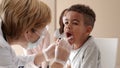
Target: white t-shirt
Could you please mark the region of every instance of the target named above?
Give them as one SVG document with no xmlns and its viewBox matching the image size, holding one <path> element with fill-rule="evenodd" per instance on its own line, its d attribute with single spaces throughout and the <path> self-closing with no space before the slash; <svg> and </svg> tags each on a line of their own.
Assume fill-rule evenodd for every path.
<svg viewBox="0 0 120 68">
<path fill-rule="evenodd" d="M 71 68 L 101 68 L 101 63 L 100 58 L 101 60 L 100 52 L 96 45 L 95 41 L 94 43 L 94 38 L 92 37 L 90 37 L 84 44 L 83 46 L 76 50 L 71 51 L 69 58 L 67 62 L 67 64 L 70 64 L 71 66 Z"/>
</svg>

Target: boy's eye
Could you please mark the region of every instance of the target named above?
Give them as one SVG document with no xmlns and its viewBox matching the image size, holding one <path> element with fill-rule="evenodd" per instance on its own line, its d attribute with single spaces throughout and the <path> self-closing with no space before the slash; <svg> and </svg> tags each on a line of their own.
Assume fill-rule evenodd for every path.
<svg viewBox="0 0 120 68">
<path fill-rule="evenodd" d="M 73 21 L 72 24 L 78 25 L 78 21 Z"/>
<path fill-rule="evenodd" d="M 62 23 L 67 24 L 68 24 L 68 21 L 65 21 Z"/>
</svg>

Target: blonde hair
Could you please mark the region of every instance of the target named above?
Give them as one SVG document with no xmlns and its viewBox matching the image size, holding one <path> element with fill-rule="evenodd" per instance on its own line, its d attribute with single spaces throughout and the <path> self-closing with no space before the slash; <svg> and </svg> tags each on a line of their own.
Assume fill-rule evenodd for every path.
<svg viewBox="0 0 120 68">
<path fill-rule="evenodd" d="M 17 38 L 15 39 L 19 38 L 20 35 L 24 32 L 29 29 L 36 28 L 41 28 L 45 27 L 49 22 L 50 24 L 51 18 L 51 12 L 49 7 L 44 3 L 40 1 L 36 0 L 11 0 L 7 1 L 9 0 L 4 0 L 4 3 L 1 4 L 3 4 L 2 7 L 3 11 L 2 11 L 4 14 L 2 26 L 2 29 L 5 36 L 9 36 L 11 38 Z"/>
</svg>

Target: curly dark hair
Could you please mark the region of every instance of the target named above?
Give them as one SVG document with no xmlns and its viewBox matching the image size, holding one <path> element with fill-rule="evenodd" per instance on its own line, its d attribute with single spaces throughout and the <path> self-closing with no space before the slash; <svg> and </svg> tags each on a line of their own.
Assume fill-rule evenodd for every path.
<svg viewBox="0 0 120 68">
<path fill-rule="evenodd" d="M 94 11 L 88 6 L 81 4 L 74 4 L 76 5 L 72 5 L 69 9 L 68 7 L 68 11 L 73 11 L 83 14 L 84 18 L 85 23 L 84 21 L 84 23 L 85 25 L 89 25 L 93 27 L 94 27 L 94 24 L 96 19 L 96 15 Z"/>
</svg>

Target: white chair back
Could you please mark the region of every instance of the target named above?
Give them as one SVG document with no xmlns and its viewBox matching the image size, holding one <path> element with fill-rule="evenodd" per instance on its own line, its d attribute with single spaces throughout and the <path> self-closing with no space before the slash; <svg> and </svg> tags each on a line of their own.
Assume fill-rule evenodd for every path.
<svg viewBox="0 0 120 68">
<path fill-rule="evenodd" d="M 115 68 L 116 62 L 117 51 L 118 43 L 118 39 L 116 38 L 95 38 L 95 41 L 99 48 L 101 53 L 101 64 L 102 68 Z"/>
</svg>

